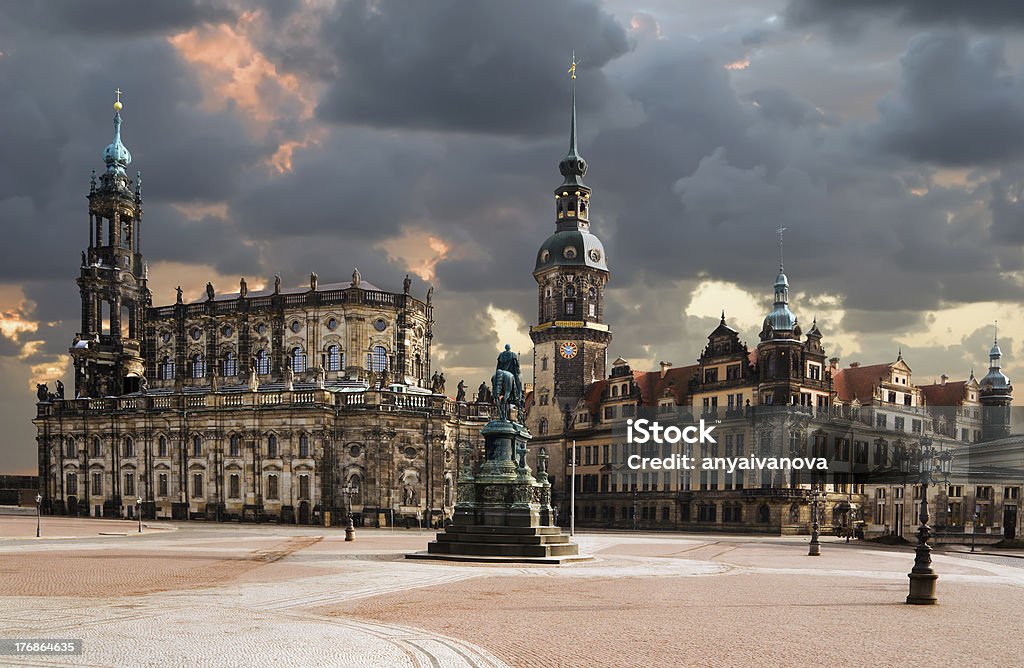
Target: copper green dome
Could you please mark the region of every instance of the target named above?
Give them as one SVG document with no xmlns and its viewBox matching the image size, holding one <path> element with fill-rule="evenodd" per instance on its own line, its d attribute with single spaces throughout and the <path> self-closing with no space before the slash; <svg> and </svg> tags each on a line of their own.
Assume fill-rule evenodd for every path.
<svg viewBox="0 0 1024 668">
<path fill-rule="evenodd" d="M 538 251 L 534 272 L 535 274 L 553 267 L 586 267 L 608 271 L 607 263 L 603 245 L 598 237 L 589 232 L 577 229 L 557 231 L 547 238 Z"/>
</svg>

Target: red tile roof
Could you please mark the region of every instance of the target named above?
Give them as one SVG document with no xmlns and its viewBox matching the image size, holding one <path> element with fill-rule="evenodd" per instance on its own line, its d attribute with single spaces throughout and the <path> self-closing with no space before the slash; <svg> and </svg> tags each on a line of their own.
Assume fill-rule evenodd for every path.
<svg viewBox="0 0 1024 668">
<path fill-rule="evenodd" d="M 967 381 L 960 381 L 950 382 L 948 381 L 944 384 L 933 384 L 919 387 L 925 398 L 927 405 L 937 407 L 957 407 L 962 404 L 966 396 Z"/>
<path fill-rule="evenodd" d="M 867 403 L 872 400 L 874 387 L 889 379 L 890 369 L 893 363 L 884 363 L 872 365 L 845 368 L 836 373 L 833 378 L 833 385 L 839 401 L 846 402 L 852 402 L 855 397 L 862 403 Z"/>
<path fill-rule="evenodd" d="M 681 367 L 667 369 L 663 378 L 660 370 L 647 372 L 639 371 L 632 372 L 633 381 L 640 393 L 640 406 L 657 406 L 658 401 L 667 389 L 677 405 L 685 405 L 689 390 L 689 382 L 697 373 L 700 365 L 689 365 Z M 592 414 L 597 414 L 609 384 L 608 378 L 591 383 L 587 388 L 583 398 Z"/>
</svg>

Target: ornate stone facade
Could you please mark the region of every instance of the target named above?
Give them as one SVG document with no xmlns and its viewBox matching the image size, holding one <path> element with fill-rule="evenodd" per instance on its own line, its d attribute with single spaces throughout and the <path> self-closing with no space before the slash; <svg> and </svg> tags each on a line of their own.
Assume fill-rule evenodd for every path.
<svg viewBox="0 0 1024 668">
<path fill-rule="evenodd" d="M 75 369 L 74 398 L 40 388 L 36 419 L 41 489 L 48 512 L 122 517 L 137 512 L 136 499 L 147 517 L 264 518 L 302 523 L 338 519 L 350 508 L 361 520 L 384 523 L 403 520 L 441 521 L 455 506 L 456 448 L 472 449 L 491 412 L 490 403 L 455 402 L 444 395 L 443 378 L 431 369 L 432 287 L 418 299 L 407 276 L 401 293 L 379 289 L 354 271 L 350 282 L 324 284 L 312 273 L 307 287 L 283 288 L 277 277 L 272 288 L 250 291 L 243 277 L 236 292 L 221 295 L 208 283 L 205 299 L 185 304 L 180 288 L 174 305 L 152 307 L 140 240 L 142 229 L 141 174 L 133 182 L 124 171 L 131 158 L 120 137 L 120 102 L 115 113 L 115 139 L 103 153 L 107 167 L 98 184 L 94 175 L 89 196 L 89 241 L 78 280 L 82 301 L 82 321 L 70 351 Z"/>
</svg>

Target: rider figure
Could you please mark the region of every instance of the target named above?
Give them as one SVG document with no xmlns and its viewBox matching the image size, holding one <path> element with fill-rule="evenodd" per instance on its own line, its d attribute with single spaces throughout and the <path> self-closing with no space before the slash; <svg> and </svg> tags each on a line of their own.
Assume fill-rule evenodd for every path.
<svg viewBox="0 0 1024 668">
<path fill-rule="evenodd" d="M 505 344 L 504 349 L 497 358 L 497 369 L 507 371 L 511 373 L 515 379 L 517 392 L 516 396 L 523 397 L 523 389 L 519 362 L 517 354 L 512 352 L 509 344 Z"/>
</svg>

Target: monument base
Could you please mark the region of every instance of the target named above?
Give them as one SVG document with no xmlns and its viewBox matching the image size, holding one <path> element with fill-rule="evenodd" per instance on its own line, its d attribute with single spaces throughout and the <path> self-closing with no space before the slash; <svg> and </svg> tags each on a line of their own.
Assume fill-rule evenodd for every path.
<svg viewBox="0 0 1024 668">
<path fill-rule="evenodd" d="M 552 524 L 553 516 L 550 500 L 550 486 L 546 471 L 546 454 L 542 449 L 538 456 L 538 473 L 535 477 L 526 463 L 526 443 L 531 437 L 524 426 L 506 420 L 493 420 L 480 431 L 485 436 L 486 458 L 474 476 L 468 465 L 464 466 L 458 482 L 458 496 L 452 526 L 437 534 L 436 540 L 429 543 L 427 551 L 407 554 L 406 558 L 478 562 L 558 564 L 574 561 L 591 560 L 591 556 L 579 554 L 579 546 Z"/>
</svg>

